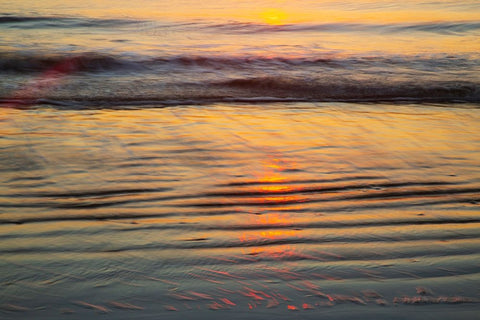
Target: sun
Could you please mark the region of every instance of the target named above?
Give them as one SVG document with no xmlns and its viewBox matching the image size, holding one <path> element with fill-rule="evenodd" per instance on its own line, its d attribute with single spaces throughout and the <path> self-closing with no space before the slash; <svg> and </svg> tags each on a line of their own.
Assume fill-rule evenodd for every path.
<svg viewBox="0 0 480 320">
<path fill-rule="evenodd" d="M 267 23 L 268 24 L 274 25 L 278 25 L 283 24 L 287 17 L 287 14 L 283 11 L 279 9 L 268 9 L 261 12 L 260 15 L 263 21 Z"/>
</svg>

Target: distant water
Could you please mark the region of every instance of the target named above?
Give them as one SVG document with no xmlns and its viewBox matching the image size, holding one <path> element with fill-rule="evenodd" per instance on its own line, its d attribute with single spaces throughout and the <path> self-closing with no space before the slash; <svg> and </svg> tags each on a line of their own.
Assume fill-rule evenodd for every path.
<svg viewBox="0 0 480 320">
<path fill-rule="evenodd" d="M 477 319 L 480 308 L 480 118 L 478 111 L 480 100 L 480 6 L 478 1 L 395 1 L 385 0 L 337 1 L 184 1 L 41 1 L 2 1 L 0 12 L 0 319 L 322 319 Z"/>
<path fill-rule="evenodd" d="M 55 2 L 39 5 L 29 1 L 17 1 L 14 5 L 8 2 L 0 6 L 0 68 L 3 80 L 0 84 L 0 98 L 5 102 L 30 104 L 35 102 L 94 107 L 99 102 L 108 106 L 153 104 L 206 103 L 225 101 L 332 101 L 398 101 L 479 102 L 480 46 L 480 7 L 477 1 L 407 2 L 379 1 L 358 1 L 353 4 L 333 1 L 320 4 L 309 1 L 297 1 L 293 4 L 279 4 L 275 1 L 260 2 L 255 6 L 245 1 L 228 1 L 229 5 L 219 6 L 207 1 L 200 8 L 195 1 L 175 1 L 175 5 L 162 4 L 157 1 L 142 1 L 134 8 L 122 2 L 107 3 L 61 4 Z"/>
</svg>

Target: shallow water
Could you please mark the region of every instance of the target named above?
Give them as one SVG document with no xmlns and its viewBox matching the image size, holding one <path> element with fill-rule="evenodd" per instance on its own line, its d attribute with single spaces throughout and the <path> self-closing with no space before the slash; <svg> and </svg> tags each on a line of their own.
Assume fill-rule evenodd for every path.
<svg viewBox="0 0 480 320">
<path fill-rule="evenodd" d="M 63 110 L 45 106 L 27 110 L 3 109 L 1 121 L 1 180 L 0 221 L 2 288 L 0 313 L 7 318 L 79 316 L 104 314 L 112 318 L 127 317 L 187 316 L 201 318 L 235 315 L 261 318 L 282 317 L 288 309 L 308 318 L 323 314 L 340 318 L 367 312 L 387 319 L 400 312 L 403 316 L 424 311 L 447 319 L 452 311 L 471 319 L 478 309 L 480 221 L 479 216 L 479 117 L 476 105 L 409 105 L 316 103 L 228 104 L 151 108 L 84 110 Z"/>
<path fill-rule="evenodd" d="M 421 319 L 475 319 L 479 311 L 480 159 L 479 115 L 480 89 L 480 6 L 477 0 L 450 1 L 392 0 L 326 1 L 227 0 L 222 2 L 185 0 L 96 1 L 18 0 L 0 2 L 0 319 L 102 318 L 106 319 L 231 318 L 245 319 L 324 318 Z"/>
</svg>

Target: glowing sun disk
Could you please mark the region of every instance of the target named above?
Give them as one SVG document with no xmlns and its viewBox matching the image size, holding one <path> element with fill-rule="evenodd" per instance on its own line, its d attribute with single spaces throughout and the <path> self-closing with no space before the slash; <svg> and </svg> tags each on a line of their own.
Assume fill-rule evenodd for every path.
<svg viewBox="0 0 480 320">
<path fill-rule="evenodd" d="M 278 25 L 282 24 L 287 17 L 287 15 L 284 11 L 277 9 L 268 9 L 261 12 L 261 17 L 264 21 L 265 22 L 272 25 Z"/>
</svg>

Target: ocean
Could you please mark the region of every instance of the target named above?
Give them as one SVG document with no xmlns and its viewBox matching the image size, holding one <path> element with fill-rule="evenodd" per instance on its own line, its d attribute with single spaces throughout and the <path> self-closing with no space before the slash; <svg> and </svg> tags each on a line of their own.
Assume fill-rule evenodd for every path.
<svg viewBox="0 0 480 320">
<path fill-rule="evenodd" d="M 1 1 L 0 6 L 0 319 L 131 319 L 221 319 L 322 319 L 452 319 L 476 319 L 480 310 L 480 53 L 480 3 L 476 1 L 381 0 L 331 1 L 228 0 L 223 2 L 185 0 L 93 1 Z"/>
</svg>

